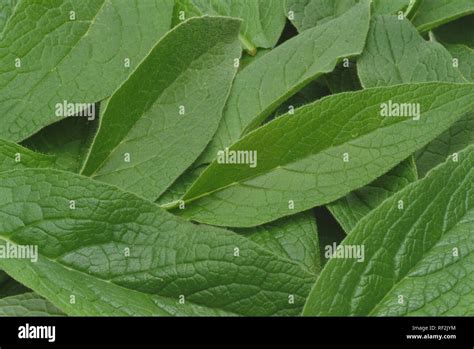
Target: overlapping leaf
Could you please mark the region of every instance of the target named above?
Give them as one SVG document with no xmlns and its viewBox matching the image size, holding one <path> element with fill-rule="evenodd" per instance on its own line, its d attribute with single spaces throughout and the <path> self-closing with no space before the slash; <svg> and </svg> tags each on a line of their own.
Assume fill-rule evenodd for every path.
<svg viewBox="0 0 474 349">
<path fill-rule="evenodd" d="M 33 293 L 24 293 L 22 294 L 16 295 L 0 299 L 0 316 L 65 316 L 62 312 L 49 302 L 43 298 Z"/>
<path fill-rule="evenodd" d="M 473 258 L 474 238 L 472 231 L 474 227 L 474 145 L 461 152 L 457 162 L 452 158 L 434 170 L 425 178 L 408 186 L 393 196 L 361 220 L 354 230 L 343 242 L 341 246 L 364 246 L 364 260 L 360 262 L 350 258 L 332 259 L 325 268 L 313 289 L 304 310 L 304 315 L 388 315 L 392 316 L 411 315 L 474 315 L 472 278 L 474 262 Z M 399 209 L 400 200 L 405 203 L 403 209 Z"/>
<path fill-rule="evenodd" d="M 383 174 L 447 129 L 463 115 L 474 108 L 474 84 L 424 83 L 371 89 L 334 95 L 296 110 L 294 114 L 281 117 L 252 132 L 230 147 L 228 151 L 243 151 L 248 156 L 257 154 L 257 163 L 254 168 L 247 163 L 230 163 L 224 159 L 209 166 L 184 196 L 185 208 L 172 211 L 189 219 L 214 225 L 247 227 L 253 226 L 336 200 L 353 190 L 369 183 Z M 422 113 L 417 121 L 414 117 L 381 117 L 381 107 L 389 102 L 393 104 L 415 103 Z"/>
<path fill-rule="evenodd" d="M 412 20 L 417 29 L 422 32 L 426 32 L 458 18 L 474 13 L 474 2 L 471 0 L 420 0 L 420 5 Z"/>
<path fill-rule="evenodd" d="M 263 1 L 247 0 L 177 0 L 175 11 L 175 19 L 182 20 L 186 19 L 192 16 L 211 15 L 215 16 L 219 15 L 240 18 L 243 20 L 240 37 L 240 40 L 243 46 L 250 54 L 255 55 L 257 47 L 266 48 L 271 48 L 275 46 L 281 34 L 285 24 L 285 15 L 284 2 L 280 0 L 267 0 Z"/>
<path fill-rule="evenodd" d="M 76 315 L 297 315 L 300 311 L 314 279 L 314 274 L 310 274 L 296 262 L 280 257 L 246 238 L 222 229 L 193 225 L 167 213 L 148 201 L 105 184 L 81 176 L 53 170 L 34 170 L 30 169 L 0 173 L 0 243 L 38 245 L 39 257 L 36 263 L 26 259 L 0 259 L 0 267 L 16 279 L 46 298 L 67 314 Z M 70 210 L 70 200 L 75 200 L 75 209 Z M 76 301 L 71 303 L 71 295 Z M 292 295 L 294 302 L 288 301 Z"/>
<path fill-rule="evenodd" d="M 0 47 L 0 113 L 1 117 L 0 138 L 17 141 L 25 139 L 49 124 L 69 115 L 57 115 L 56 105 L 67 103 L 95 103 L 111 95 L 116 88 L 127 78 L 156 42 L 170 27 L 173 7 L 173 0 L 155 0 L 135 2 L 131 4 L 125 1 L 109 0 L 60 0 L 52 2 L 45 6 L 42 1 L 20 0 L 1 34 Z"/>
<path fill-rule="evenodd" d="M 287 14 L 292 22 L 300 32 L 324 23 L 340 16 L 357 4 L 361 0 L 286 0 Z M 373 0 L 374 14 L 394 14 L 398 11 L 407 8 L 410 3 L 410 0 Z"/>
<path fill-rule="evenodd" d="M 203 17 L 191 19 L 170 31 L 154 48 L 143 62 L 107 103 L 102 115 L 99 129 L 82 172 L 96 179 L 110 183 L 154 201 L 183 172 L 190 166 L 210 141 L 216 129 L 236 71 L 234 59 L 240 57 L 240 48 L 238 38 L 240 24 L 238 20 L 222 17 Z"/>
<path fill-rule="evenodd" d="M 201 157 L 200 162 L 210 162 L 216 157 L 216 153 L 240 138 L 241 134 L 257 127 L 282 103 L 310 82 L 325 73 L 332 71 L 339 60 L 345 57 L 357 55 L 362 52 L 369 24 L 370 0 L 364 0 L 340 17 L 325 24 L 309 30 L 289 40 L 256 61 L 238 74 L 234 82 L 229 99 L 226 105 L 221 123 L 213 140 Z"/>
</svg>

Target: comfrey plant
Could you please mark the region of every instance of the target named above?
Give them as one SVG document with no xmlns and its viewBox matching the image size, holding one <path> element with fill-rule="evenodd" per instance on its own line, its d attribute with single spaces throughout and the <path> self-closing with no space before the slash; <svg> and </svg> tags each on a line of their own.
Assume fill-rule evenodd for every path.
<svg viewBox="0 0 474 349">
<path fill-rule="evenodd" d="M 0 0 L 0 315 L 262 316 L 337 315 L 473 315 L 474 177 L 474 1 L 464 0 L 395 0 L 340 0 L 337 6 L 327 0 L 54 0 Z M 26 325 L 22 338 L 55 338 L 55 334 Z"/>
</svg>

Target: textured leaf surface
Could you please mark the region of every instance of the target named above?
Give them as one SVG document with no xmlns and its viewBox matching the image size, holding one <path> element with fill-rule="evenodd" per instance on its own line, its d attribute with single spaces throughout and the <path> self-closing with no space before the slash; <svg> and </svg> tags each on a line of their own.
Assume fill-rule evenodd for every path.
<svg viewBox="0 0 474 349">
<path fill-rule="evenodd" d="M 358 63 L 358 71 L 363 85 L 367 87 L 393 85 L 403 83 L 408 83 L 434 81 L 442 81 L 461 82 L 466 81 L 458 68 L 453 67 L 452 56 L 440 43 L 425 41 L 407 19 L 400 21 L 395 17 L 377 16 L 372 21 L 365 50 Z M 462 149 L 472 142 L 474 125 L 472 112 L 464 116 L 448 130 L 416 154 L 416 161 L 418 168 L 418 172 L 421 177 L 429 170 L 446 159 L 446 157 L 454 152 Z"/>
<path fill-rule="evenodd" d="M 19 2 L 19 0 L 1 0 L 0 3 L 0 32 L 2 31 L 8 20 L 13 14 L 15 11 L 16 6 Z"/>
<path fill-rule="evenodd" d="M 57 103 L 94 103 L 108 97 L 130 74 L 158 39 L 170 28 L 173 5 L 171 0 L 154 0 L 133 2 L 112 0 L 59 0 L 46 2 L 24 0 L 19 2 L 15 12 L 6 25 L 0 41 L 0 110 L 2 121 L 0 128 L 0 138 L 17 141 L 25 139 L 47 125 L 59 120 L 55 107 Z M 125 67 L 124 60 L 130 58 L 130 68 Z M 16 67 L 16 58 L 20 59 L 21 67 Z M 75 12 L 75 20 L 71 20 L 71 11 Z"/>
<path fill-rule="evenodd" d="M 471 0 L 420 0 L 420 5 L 412 21 L 420 32 L 426 32 L 439 26 L 464 16 L 474 13 L 474 2 Z"/>
<path fill-rule="evenodd" d="M 416 154 L 416 162 L 420 176 L 424 176 L 428 171 L 437 165 L 445 161 L 447 157 L 462 149 L 468 145 L 474 143 L 474 113 L 471 112 L 466 115 L 448 130 Z M 436 38 L 441 40 L 452 56 L 458 60 L 459 70 L 466 80 L 474 83 L 474 39 L 472 33 L 474 29 L 474 16 L 468 16 L 439 28 L 436 32 Z"/>
<path fill-rule="evenodd" d="M 211 164 L 183 197 L 187 208 L 175 212 L 189 219 L 215 225 L 244 227 L 253 226 L 333 201 L 360 187 L 373 181 L 447 129 L 463 115 L 474 108 L 474 84 L 425 83 L 370 89 L 333 95 L 296 110 L 294 114 L 281 117 L 252 132 L 229 148 L 230 151 L 256 151 L 258 159 L 256 167 L 252 168 L 247 164 L 220 164 L 216 161 Z M 380 117 L 381 105 L 390 100 L 394 103 L 419 103 L 421 114 L 420 120 L 401 117 Z M 344 152 L 350 155 L 350 161 L 344 162 Z M 294 204 L 294 209 L 290 207 L 290 199 Z"/>
<path fill-rule="evenodd" d="M 18 244 L 38 244 L 39 262 L 33 263 L 24 259 L 0 259 L 1 268 L 70 315 L 292 315 L 296 315 L 300 312 L 315 276 L 306 272 L 299 264 L 276 255 L 246 238 L 222 229 L 204 226 L 197 226 L 170 215 L 153 204 L 134 195 L 78 175 L 52 170 L 19 170 L 0 174 L 0 241 Z M 71 198 L 76 200 L 76 210 L 69 209 Z M 70 304 L 70 295 L 75 295 L 77 304 Z M 240 257 L 234 257 L 235 247 L 240 248 Z M 294 305 L 288 302 L 289 295 L 295 295 Z M 180 294 L 185 296 L 185 304 L 179 304 Z"/>
<path fill-rule="evenodd" d="M 33 293 L 25 293 L 0 299 L 0 316 L 63 316 L 64 314 L 52 304 L 43 298 Z"/>
<path fill-rule="evenodd" d="M 474 82 L 474 47 L 470 47 L 465 45 L 452 44 L 446 44 L 445 46 L 451 54 L 453 58 L 458 59 L 459 69 L 461 73 L 467 81 Z"/>
<path fill-rule="evenodd" d="M 237 74 L 218 130 L 213 140 L 201 158 L 201 162 L 211 162 L 215 157 L 217 152 L 239 139 L 244 130 L 250 130 L 258 126 L 282 103 L 311 81 L 323 74 L 332 71 L 341 58 L 360 54 L 363 48 L 369 24 L 369 1 L 362 1 L 359 5 L 354 7 L 344 15 L 335 20 L 305 32 L 279 46 Z"/>
<path fill-rule="evenodd" d="M 474 290 L 472 277 L 474 273 L 474 237 L 472 233 L 474 226 L 474 146 L 461 153 L 459 163 L 450 159 L 443 165 L 438 167 L 422 180 L 415 182 L 393 196 L 361 220 L 352 233 L 343 241 L 343 245 L 364 245 L 365 260 L 359 263 L 353 259 L 332 259 L 325 268 L 312 291 L 304 310 L 304 315 L 387 315 L 391 316 L 412 315 L 461 315 L 474 315 Z M 402 211 L 397 208 L 399 200 L 405 201 L 405 207 Z"/>
<path fill-rule="evenodd" d="M 54 156 L 47 155 L 34 152 L 28 149 L 9 141 L 0 140 L 0 172 L 8 171 L 13 169 L 34 168 L 51 168 L 56 166 L 56 157 Z"/>
<path fill-rule="evenodd" d="M 349 233 L 355 226 L 359 220 L 379 205 L 386 199 L 403 188 L 410 183 L 417 180 L 417 171 L 412 159 L 401 163 L 385 175 L 379 178 L 362 188 L 354 191 L 342 198 L 334 202 L 327 205 L 329 209 L 341 225 L 345 232 Z"/>
<path fill-rule="evenodd" d="M 372 19 L 365 49 L 357 64 L 358 72 L 363 86 L 367 88 L 379 86 L 387 86 L 399 84 L 432 81 L 444 81 L 461 82 L 465 81 L 457 69 L 452 66 L 452 59 L 448 51 L 439 44 L 425 41 L 418 33 L 408 20 L 400 20 L 395 16 L 376 16 Z M 385 199 L 411 182 L 417 179 L 417 172 L 413 160 L 409 159 L 367 186 L 351 193 L 347 196 L 328 205 L 329 209 L 348 234 L 358 221 L 372 209 L 376 207 Z M 440 162 L 444 161 L 444 156 Z"/>
<path fill-rule="evenodd" d="M 266 0 L 262 1 L 248 0 L 178 0 L 176 12 L 183 11 L 186 18 L 195 15 L 219 15 L 239 18 L 243 20 L 241 31 L 240 39 L 244 48 L 254 54 L 256 47 L 271 48 L 275 46 L 282 32 L 285 25 L 285 14 L 284 1 L 280 0 Z"/>
<path fill-rule="evenodd" d="M 355 5 L 361 1 L 359 0 L 286 0 L 287 14 L 291 11 L 293 12 L 294 18 L 292 22 L 300 32 L 324 23 L 335 18 L 339 17 Z M 373 0 L 374 14 L 393 14 L 409 5 L 410 0 Z"/>
<path fill-rule="evenodd" d="M 204 170 L 206 166 L 191 167 L 179 177 L 156 201 L 160 205 L 164 205 L 169 204 L 176 201 L 180 199 Z"/>
<path fill-rule="evenodd" d="M 318 238 L 318 234 L 314 214 L 309 211 L 280 219 L 276 221 L 255 228 L 235 229 L 234 231 L 239 233 L 276 254 L 282 256 L 287 259 L 300 263 L 310 273 L 318 274 L 321 268 Z"/>
<path fill-rule="evenodd" d="M 144 61 L 108 102 L 103 114 L 99 130 L 82 173 L 95 179 L 110 183 L 154 201 L 168 187 L 190 166 L 206 146 L 214 134 L 220 119 L 236 69 L 233 64 L 234 58 L 240 56 L 240 46 L 238 40 L 240 22 L 234 19 L 219 17 L 203 17 L 191 19 L 173 29 L 157 44 Z"/>
<path fill-rule="evenodd" d="M 425 41 L 408 20 L 399 20 L 394 16 L 376 16 L 372 21 L 367 40 L 367 45 L 357 64 L 359 76 L 364 87 L 387 86 L 403 83 L 409 83 L 435 81 L 466 82 L 458 70 L 452 66 L 452 58 L 447 50 L 438 43 Z"/>
<path fill-rule="evenodd" d="M 470 112 L 465 115 L 448 130 L 443 133 L 427 145 L 418 151 L 415 156 L 418 172 L 420 178 L 426 175 L 428 171 L 429 171 L 437 165 L 445 161 L 447 157 L 461 150 L 470 144 L 474 143 L 474 112 Z"/>
</svg>

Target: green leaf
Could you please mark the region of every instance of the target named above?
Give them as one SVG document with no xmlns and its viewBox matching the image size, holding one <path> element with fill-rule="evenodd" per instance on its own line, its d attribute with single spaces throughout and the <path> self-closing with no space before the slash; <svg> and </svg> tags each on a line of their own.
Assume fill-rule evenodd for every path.
<svg viewBox="0 0 474 349">
<path fill-rule="evenodd" d="M 458 18 L 474 13 L 474 2 L 471 0 L 420 0 L 420 5 L 412 20 L 413 23 L 420 32 L 426 32 Z"/>
<path fill-rule="evenodd" d="M 435 140 L 416 153 L 416 162 L 420 176 L 424 176 L 427 172 L 437 165 L 445 161 L 447 157 L 459 151 L 468 145 L 474 143 L 474 113 L 468 113 L 447 131 L 441 135 Z M 472 23 L 474 16 L 469 16 L 455 21 L 436 30 L 436 38 L 440 40 L 452 55 L 452 57 L 458 59 L 459 70 L 466 80 L 474 82 L 474 40 L 472 37 L 472 31 L 474 27 Z"/>
<path fill-rule="evenodd" d="M 0 0 L 0 33 L 1 33 L 5 26 L 7 22 L 11 17 L 15 11 L 16 7 L 20 0 Z"/>
<path fill-rule="evenodd" d="M 373 18 L 367 39 L 367 45 L 357 64 L 358 72 L 363 87 L 388 86 L 403 83 L 409 83 L 435 81 L 460 82 L 466 82 L 458 70 L 452 66 L 452 58 L 447 50 L 439 43 L 425 41 L 408 20 L 400 20 L 393 16 L 377 16 Z"/>
<path fill-rule="evenodd" d="M 0 172 L 9 171 L 13 169 L 36 168 L 52 168 L 57 167 L 57 159 L 56 157 L 33 152 L 33 151 L 11 142 L 3 140 L 0 140 Z M 0 298 L 26 292 L 28 289 L 11 278 L 0 269 Z"/>
<path fill-rule="evenodd" d="M 43 298 L 33 293 L 25 293 L 0 299 L 0 316 L 65 316 L 62 312 L 49 302 Z"/>
<path fill-rule="evenodd" d="M 377 16 L 372 21 L 365 50 L 358 62 L 358 71 L 362 84 L 367 87 L 393 85 L 403 83 L 408 83 L 434 81 L 444 81 L 461 82 L 466 81 L 457 68 L 453 67 L 452 57 L 446 49 L 438 43 L 425 41 L 408 20 L 399 20 L 395 17 Z M 429 170 L 446 159 L 448 155 L 465 147 L 472 142 L 473 134 L 471 130 L 474 128 L 472 113 L 468 113 L 444 133 L 417 153 L 416 158 L 418 172 L 421 177 Z"/>
<path fill-rule="evenodd" d="M 250 54 L 255 55 L 257 47 L 266 48 L 271 48 L 275 46 L 282 32 L 285 25 L 285 16 L 284 1 L 280 0 L 266 0 L 262 1 L 250 0 L 178 0 L 175 9 L 175 18 L 183 15 L 185 19 L 194 16 L 209 15 L 216 16 L 220 15 L 225 16 L 241 18 L 243 20 L 240 37 L 241 42 L 243 46 Z"/>
<path fill-rule="evenodd" d="M 208 224 L 239 227 L 250 227 L 336 200 L 350 192 L 373 181 L 447 129 L 464 114 L 474 108 L 474 84 L 434 83 L 421 83 L 363 90 L 333 95 L 296 110 L 294 114 L 280 117 L 246 136 L 229 148 L 227 153 L 222 153 L 221 159 L 212 163 L 182 198 L 186 203 L 186 209 L 172 211 L 189 219 Z M 390 100 L 392 104 L 415 103 L 420 109 L 420 120 L 402 117 L 381 117 L 381 107 L 387 107 Z M 245 152 L 240 154 L 254 157 L 254 164 L 232 164 L 231 154 L 240 150 Z M 351 161 L 344 161 L 347 153 Z"/>
<path fill-rule="evenodd" d="M 194 182 L 205 169 L 207 166 L 202 166 L 192 167 L 187 170 L 155 201 L 160 205 L 165 205 L 179 200 L 185 193 Z"/>
<path fill-rule="evenodd" d="M 241 229 L 234 229 L 234 231 L 261 245 L 267 249 L 284 258 L 300 263 L 303 269 L 310 273 L 317 274 L 321 270 L 318 236 L 316 225 L 315 218 L 312 212 L 308 211 L 280 219 L 276 221 L 258 227 Z"/>
<path fill-rule="evenodd" d="M 474 82 L 474 48 L 469 47 L 465 45 L 461 45 L 455 44 L 453 45 L 449 44 L 445 44 L 445 46 L 450 53 L 452 55 L 453 59 L 457 59 L 460 71 L 464 78 L 470 82 Z"/>
<path fill-rule="evenodd" d="M 129 76 L 159 38 L 170 28 L 173 6 L 173 0 L 156 0 L 132 2 L 112 0 L 66 0 L 43 2 L 24 0 L 19 2 L 13 15 L 5 26 L 0 43 L 0 114 L 2 115 L 1 138 L 15 141 L 24 140 L 44 127 L 68 115 L 56 116 L 56 105 L 65 103 L 95 103 L 111 95 L 116 88 Z M 125 59 L 130 59 L 130 68 L 125 65 Z"/>
<path fill-rule="evenodd" d="M 474 314 L 473 300 L 474 294 L 471 275 L 474 271 L 474 237 L 472 233 L 474 226 L 474 192 L 471 187 L 474 182 L 474 145 L 461 152 L 458 163 L 450 159 L 445 164 L 434 169 L 427 177 L 410 185 L 387 200 L 363 219 L 343 242 L 342 246 L 364 246 L 364 262 L 346 258 L 333 258 L 326 266 L 308 298 L 303 315 L 339 315 L 352 316 L 375 315 L 462 316 Z M 400 200 L 404 201 L 404 209 L 398 209 Z"/>
<path fill-rule="evenodd" d="M 57 168 L 78 173 L 81 168 L 86 155 L 98 126 L 98 120 L 90 121 L 85 118 L 75 117 L 69 117 L 51 125 L 43 129 L 33 136 L 22 142 L 23 145 L 37 152 L 43 153 L 55 156 Z M 31 167 L 39 167 L 37 166 L 28 166 Z"/>
<path fill-rule="evenodd" d="M 285 42 L 238 73 L 233 85 L 232 90 L 216 135 L 200 159 L 200 163 L 210 162 L 216 157 L 216 153 L 240 138 L 241 134 L 257 127 L 286 100 L 310 82 L 325 73 L 332 71 L 340 59 L 360 54 L 363 48 L 369 24 L 369 17 L 370 1 L 364 0 L 344 15 L 323 25 L 307 31 Z"/>
<path fill-rule="evenodd" d="M 411 157 L 410 160 L 403 161 L 388 173 L 362 188 L 352 192 L 344 197 L 328 205 L 328 208 L 338 221 L 347 233 L 351 232 L 359 220 L 375 208 L 392 195 L 402 189 L 409 184 L 417 180 L 417 172 Z"/>
<path fill-rule="evenodd" d="M 474 35 L 471 34 L 474 32 L 474 15 L 467 16 L 443 26 L 439 28 L 435 31 L 435 37 L 446 47 L 453 57 L 458 60 L 459 69 L 462 75 L 469 81 L 474 82 Z"/>
<path fill-rule="evenodd" d="M 316 26 L 321 25 L 342 15 L 358 3 L 361 1 L 359 0 L 286 0 L 287 15 L 288 15 L 291 21 L 300 32 Z M 407 7 L 411 0 L 373 0 L 374 11 L 373 9 L 374 14 L 393 14 L 402 9 Z"/>
<path fill-rule="evenodd" d="M 0 139 L 0 172 L 16 169 L 31 168 L 52 168 L 56 166 L 56 157 L 54 156 L 37 153 L 14 143 Z"/>
<path fill-rule="evenodd" d="M 197 226 L 165 212 L 150 202 L 111 186 L 75 174 L 54 170 L 34 170 L 30 169 L 0 173 L 0 239 L 1 243 L 37 245 L 39 255 L 36 264 L 26 259 L 0 259 L 0 267 L 16 279 L 50 301 L 68 315 L 298 315 L 314 280 L 314 275 L 306 272 L 298 263 L 282 258 L 244 237 L 226 230 L 202 225 Z M 70 200 L 76 200 L 76 209 L 70 210 Z M 288 303 L 289 295 L 294 295 L 294 304 Z M 235 248 L 239 249 L 240 257 L 234 257 Z M 185 297 L 185 304 L 179 302 L 181 294 Z M 71 295 L 75 295 L 75 304 L 70 303 Z"/>
<path fill-rule="evenodd" d="M 176 27 L 165 36 L 153 49 L 132 75 L 110 99 L 102 115 L 100 126 L 82 173 L 98 180 L 110 183 L 154 201 L 168 187 L 193 163 L 209 142 L 216 130 L 235 74 L 234 59 L 240 57 L 240 48 L 238 40 L 240 21 L 224 17 L 203 17 L 191 19 Z"/>
<path fill-rule="evenodd" d="M 415 6 L 415 3 L 420 0 L 373 0 L 374 9 L 373 14 L 376 15 L 383 15 L 398 14 L 398 12 L 402 10 L 410 12 L 411 8 Z"/>
<path fill-rule="evenodd" d="M 364 87 L 389 86 L 404 83 L 409 83 L 433 81 L 444 81 L 461 82 L 465 81 L 457 69 L 452 66 L 452 59 L 447 50 L 437 43 L 425 41 L 417 32 L 413 25 L 407 20 L 400 20 L 394 16 L 375 16 L 372 21 L 367 40 L 366 47 L 358 62 L 358 73 Z M 367 186 L 351 193 L 347 196 L 328 205 L 329 209 L 348 234 L 357 222 L 365 215 L 380 204 L 384 200 L 409 183 L 417 179 L 417 171 L 411 158 Z"/>
</svg>

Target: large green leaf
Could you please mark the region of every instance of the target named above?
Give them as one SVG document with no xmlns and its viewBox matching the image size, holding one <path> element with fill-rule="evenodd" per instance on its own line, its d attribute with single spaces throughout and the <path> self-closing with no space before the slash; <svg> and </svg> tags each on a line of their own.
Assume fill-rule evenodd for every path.
<svg viewBox="0 0 474 349">
<path fill-rule="evenodd" d="M 447 129 L 464 114 L 474 108 L 474 84 L 434 83 L 422 83 L 370 89 L 333 95 L 296 110 L 294 114 L 280 117 L 249 134 L 229 148 L 227 154 L 240 150 L 258 160 L 253 164 L 234 164 L 223 156 L 220 162 L 215 161 L 204 172 L 184 196 L 185 208 L 173 211 L 189 219 L 215 225 L 244 227 L 253 226 L 333 201 L 376 179 Z M 381 108 L 390 102 L 394 105 L 413 103 L 420 109 L 420 118 L 381 117 Z"/>
<path fill-rule="evenodd" d="M 470 0 L 420 0 L 420 5 L 412 20 L 414 24 L 420 32 L 426 32 L 458 18 L 474 13 L 474 1 Z"/>
<path fill-rule="evenodd" d="M 34 293 L 22 293 L 24 294 L 15 295 L 0 299 L 0 316 L 61 316 L 65 314 L 63 313 L 48 301 Z"/>
<path fill-rule="evenodd" d="M 474 272 L 474 189 L 474 145 L 459 154 L 458 163 L 449 158 L 445 164 L 434 169 L 427 177 L 410 185 L 387 200 L 363 219 L 343 242 L 340 249 L 348 251 L 348 247 L 364 246 L 364 257 L 362 262 L 349 258 L 333 258 L 326 266 L 314 287 L 305 306 L 304 315 L 388 315 L 392 316 L 411 315 L 474 315 L 474 288 L 472 276 Z M 403 209 L 399 209 L 401 200 L 404 204 Z"/>
<path fill-rule="evenodd" d="M 88 178 L 60 171 L 31 169 L 0 173 L 0 243 L 38 245 L 39 257 L 35 264 L 26 259 L 0 259 L 0 267 L 16 279 L 50 301 L 67 314 L 75 315 L 295 315 L 299 313 L 314 279 L 299 263 L 286 259 L 235 233 L 218 228 L 193 225 L 160 209 L 155 205 L 132 194 Z M 71 200 L 75 200 L 75 209 L 70 209 Z M 180 296 L 184 296 L 184 304 L 180 304 Z"/>
<path fill-rule="evenodd" d="M 288 15 L 291 21 L 300 32 L 324 23 L 340 16 L 346 12 L 355 5 L 361 1 L 359 0 L 286 0 L 287 15 Z M 402 9 L 406 8 L 409 4 L 411 0 L 373 0 L 374 14 L 393 14 Z"/>
<path fill-rule="evenodd" d="M 234 83 L 217 132 L 213 140 L 200 160 L 202 162 L 210 162 L 216 157 L 216 153 L 240 138 L 241 134 L 258 126 L 285 101 L 310 82 L 325 73 L 332 71 L 340 59 L 360 54 L 363 48 L 369 24 L 369 15 L 370 1 L 365 0 L 342 16 L 321 26 L 309 30 L 287 41 L 259 59 L 238 73 Z"/>
<path fill-rule="evenodd" d="M 411 83 L 433 81 L 444 81 L 461 82 L 465 81 L 457 69 L 452 66 L 452 58 L 447 50 L 437 43 L 425 41 L 408 20 L 401 20 L 395 16 L 376 16 L 372 19 L 365 49 L 357 63 L 358 73 L 363 87 L 389 86 L 404 83 Z M 417 179 L 417 172 L 412 157 L 399 165 L 392 170 L 369 185 L 353 192 L 347 196 L 328 205 L 329 209 L 348 234 L 353 229 L 357 221 L 391 195 L 409 183 Z"/>
<path fill-rule="evenodd" d="M 358 71 L 363 85 L 367 87 L 393 85 L 403 83 L 408 83 L 434 81 L 444 81 L 461 82 L 466 81 L 457 67 L 453 66 L 453 59 L 449 52 L 439 43 L 426 41 L 419 35 L 411 23 L 406 20 L 399 20 L 395 17 L 378 16 L 373 19 L 369 33 L 366 47 L 358 63 Z M 454 152 L 462 149 L 472 142 L 474 123 L 473 125 L 473 113 L 468 113 L 449 129 L 432 142 L 415 154 L 420 177 L 424 176 L 427 171 L 445 160 L 447 156 Z"/>
<path fill-rule="evenodd" d="M 236 57 L 240 57 L 240 46 L 238 40 L 240 21 L 224 17 L 203 17 L 190 19 L 172 30 L 158 43 L 132 75 L 110 99 L 102 115 L 100 126 L 82 173 L 96 179 L 110 183 L 154 201 L 168 187 L 192 164 L 209 142 L 216 130 L 237 68 L 233 64 Z"/>
<path fill-rule="evenodd" d="M 56 115 L 56 105 L 65 103 L 95 103 L 111 95 L 116 88 L 127 78 L 156 42 L 170 27 L 173 7 L 173 0 L 154 0 L 133 2 L 116 0 L 57 0 L 44 2 L 39 0 L 21 0 L 17 6 L 15 12 L 5 26 L 0 43 L 0 112 L 2 120 L 0 128 L 0 137 L 16 141 L 24 139 L 66 115 Z"/>
<path fill-rule="evenodd" d="M 251 54 L 256 54 L 256 47 L 271 48 L 275 46 L 282 32 L 285 25 L 285 14 L 284 1 L 280 0 L 197 0 L 177 0 L 175 11 L 175 19 L 186 18 L 194 16 L 209 15 L 220 15 L 241 18 L 243 21 L 241 31 L 240 40 L 244 48 Z"/>
<path fill-rule="evenodd" d="M 409 82 L 446 81 L 461 82 L 466 80 L 461 73 L 459 69 L 453 66 L 453 58 L 447 50 L 439 43 L 426 41 L 417 33 L 415 28 L 406 20 L 401 21 L 394 17 L 375 17 L 369 32 L 366 48 L 359 61 L 358 68 L 359 75 L 364 86 L 383 86 Z M 432 168 L 445 160 L 447 156 L 464 148 L 474 140 L 474 113 L 468 113 L 449 129 L 417 153 L 416 160 L 419 176 L 423 176 Z"/>
</svg>

